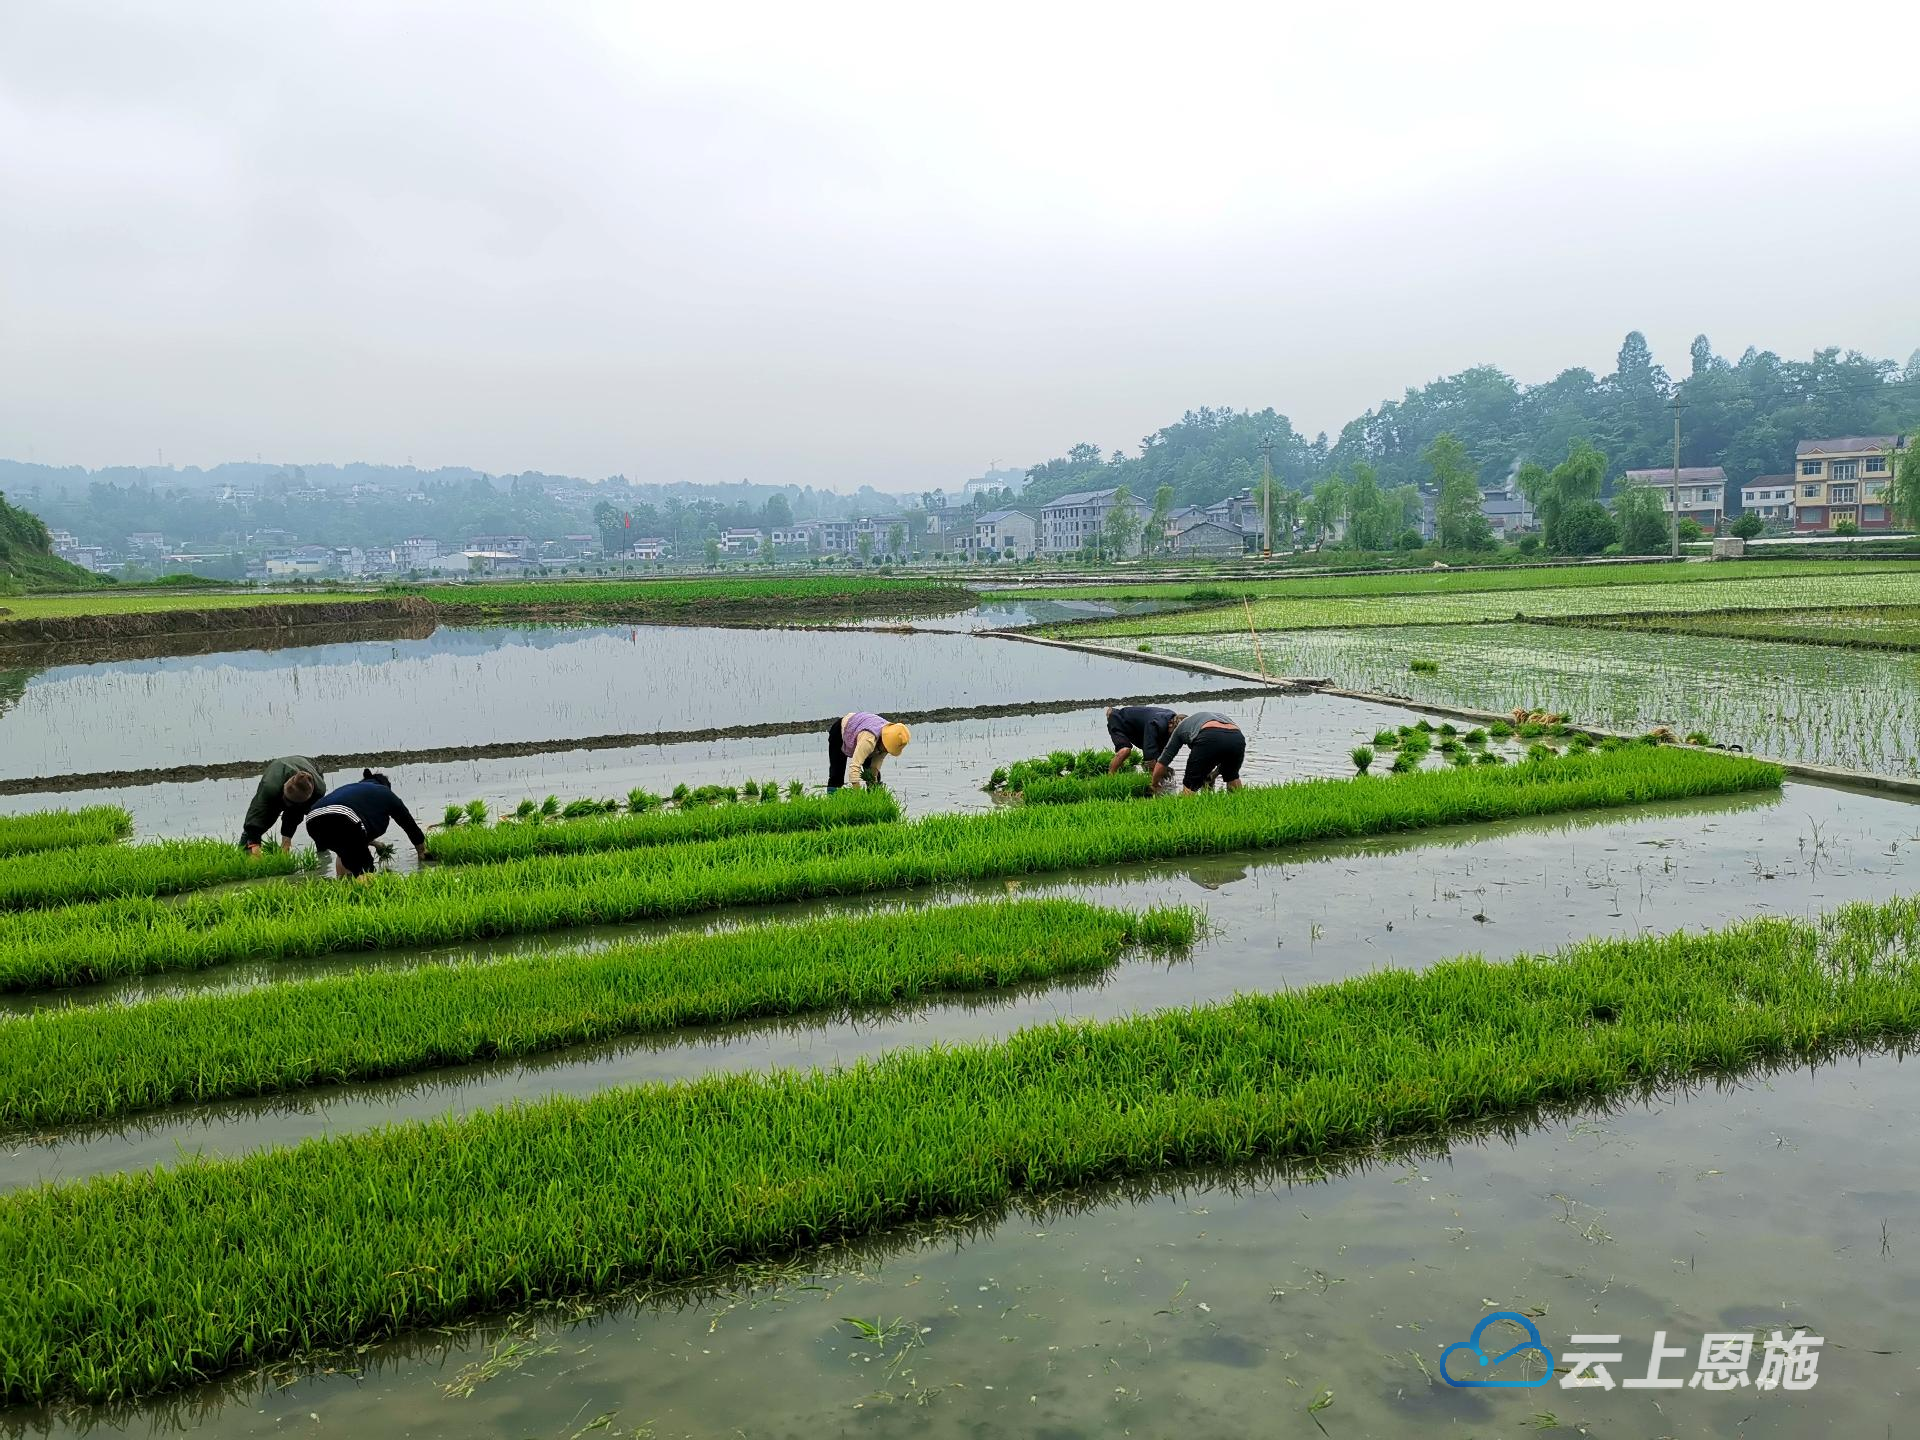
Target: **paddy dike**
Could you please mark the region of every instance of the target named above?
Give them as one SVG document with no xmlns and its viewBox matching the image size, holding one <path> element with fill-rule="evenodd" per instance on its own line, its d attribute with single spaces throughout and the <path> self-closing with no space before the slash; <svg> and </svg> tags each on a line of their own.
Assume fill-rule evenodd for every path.
<svg viewBox="0 0 1920 1440">
<path fill-rule="evenodd" d="M 11 662 L 26 663 L 28 658 L 13 655 L 15 648 L 52 645 L 95 644 L 112 645 L 152 638 L 217 636 L 224 642 L 235 641 L 237 633 L 267 632 L 279 636 L 286 632 L 398 622 L 432 623 L 443 616 L 440 607 L 423 597 L 413 595 L 223 607 L 169 609 L 31 618 L 0 618 L 0 649 Z M 63 651 L 59 658 L 64 663 L 119 658 Z M 238 643 L 222 643 L 217 649 L 244 648 Z"/>
</svg>

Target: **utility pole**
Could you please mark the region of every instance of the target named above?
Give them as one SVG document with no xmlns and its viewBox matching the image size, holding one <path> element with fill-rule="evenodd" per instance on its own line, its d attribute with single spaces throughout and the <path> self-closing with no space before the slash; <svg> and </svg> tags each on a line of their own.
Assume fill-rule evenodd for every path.
<svg viewBox="0 0 1920 1440">
<path fill-rule="evenodd" d="M 1671 539 L 1671 557 L 1676 558 L 1680 557 L 1679 515 L 1681 436 L 1681 416 L 1682 404 L 1677 386 L 1672 401 L 1674 427 L 1670 529 Z"/>
<path fill-rule="evenodd" d="M 1263 558 L 1271 559 L 1273 555 L 1272 545 L 1273 533 L 1273 481 L 1271 459 L 1274 441 L 1272 433 L 1268 432 L 1263 438 L 1261 447 L 1263 455 L 1263 493 L 1265 514 Z"/>
</svg>

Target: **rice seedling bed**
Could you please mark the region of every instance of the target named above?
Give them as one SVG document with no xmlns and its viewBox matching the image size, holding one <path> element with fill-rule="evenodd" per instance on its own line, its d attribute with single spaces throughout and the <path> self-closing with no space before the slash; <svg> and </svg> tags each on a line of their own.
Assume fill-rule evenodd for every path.
<svg viewBox="0 0 1920 1440">
<path fill-rule="evenodd" d="M 1910 657 L 1891 652 L 1569 626 L 1506 625 L 1293 632 L 1260 637 L 1268 667 L 1328 678 L 1340 688 L 1405 697 L 1417 703 L 1501 712 L 1515 706 L 1560 712 L 1601 728 L 1640 734 L 1662 725 L 1682 736 L 1695 731 L 1748 752 L 1897 776 L 1920 776 L 1920 666 Z M 1161 642 L 1162 650 L 1238 667 L 1256 662 L 1251 640 L 1242 635 L 1194 636 Z M 1408 670 L 1410 656 L 1433 656 L 1438 667 L 1428 674 Z"/>
<path fill-rule="evenodd" d="M 967 588 L 945 580 L 852 576 L 848 577 L 795 576 L 733 579 L 671 579 L 628 581 L 537 581 L 402 587 L 405 593 L 421 595 L 441 608 L 504 615 L 521 612 L 575 609 L 647 613 L 667 618 L 679 613 L 708 615 L 732 606 L 764 613 L 771 607 L 797 605 L 823 610 L 854 608 L 868 611 L 891 604 L 940 604 L 960 607 L 974 598 Z"/>
<path fill-rule="evenodd" d="M 55 1009 L 9 1025 L 0 1055 L 0 1131 L 113 1120 L 166 1106 L 407 1074 L 438 1066 L 516 1057 L 627 1035 L 766 1016 L 909 1002 L 931 992 L 984 989 L 1105 969 L 1131 945 L 1170 950 L 1191 944 L 1198 926 L 1193 912 L 1166 908 L 1136 916 L 1071 900 L 1001 901 L 669 937 L 583 954 L 531 955 L 490 964 L 356 974 L 313 982 L 115 1007 Z"/>
<path fill-rule="evenodd" d="M 73 810 L 50 810 L 0 817 L 0 858 L 109 843 L 126 837 L 132 833 L 131 816 L 120 806 L 102 805 Z"/>
<path fill-rule="evenodd" d="M 166 896 L 242 880 L 287 875 L 316 864 L 312 850 L 284 853 L 276 846 L 264 847 L 257 856 L 226 840 L 153 841 L 136 845 L 104 844 L 18 854 L 0 859 L 0 910 L 35 908 L 128 896 Z"/>
<path fill-rule="evenodd" d="M 1920 1034 L 1920 903 L 1902 899 L 1846 908 L 1816 923 L 1766 919 L 1704 934 L 1593 941 L 1501 965 L 1463 958 L 1418 975 L 1388 970 L 1340 984 L 1097 1025 L 1059 1022 L 995 1044 L 893 1054 L 843 1072 L 715 1079 L 518 1107 L 215 1162 L 42 1188 L 0 1199 L 0 1252 L 19 1259 L 0 1273 L 0 1400 L 119 1399 L 233 1369 L 564 1295 L 603 1292 L 636 1280 L 668 1282 L 940 1215 L 994 1210 L 1019 1197 L 1180 1167 L 1320 1155 L 1564 1102 L 1588 1102 L 1637 1088 Z"/>
<path fill-rule="evenodd" d="M 1134 769 L 1110 775 L 1100 775 L 1088 778 L 1072 777 L 1039 778 L 1028 782 L 1020 793 L 1026 805 L 1051 805 L 1070 804 L 1093 800 L 1133 800 L 1150 798 L 1153 794 L 1150 774 Z"/>
<path fill-rule="evenodd" d="M 1555 618 L 1627 613 L 1794 609 L 1837 605 L 1855 607 L 1911 602 L 1916 572 L 1776 576 L 1770 566 L 1763 577 L 1747 571 L 1733 578 L 1529 588 L 1482 591 L 1262 598 L 1251 605 L 1252 619 L 1264 638 L 1272 632 L 1307 629 L 1471 624 L 1527 618 Z M 1077 638 L 1122 637 L 1135 641 L 1173 635 L 1247 632 L 1247 606 L 1236 604 L 1142 618 L 1122 618 L 1048 627 L 1048 631 Z"/>
<path fill-rule="evenodd" d="M 1824 607 L 1804 610 L 1710 613 L 1695 615 L 1630 615 L 1599 617 L 1572 622 L 1601 629 L 1654 633 L 1697 635 L 1746 640 L 1920 651 L 1920 605 L 1876 607 Z"/>
<path fill-rule="evenodd" d="M 562 823 L 503 823 L 490 827 L 463 825 L 430 834 L 428 852 L 432 860 L 453 864 L 487 863 L 542 854 L 574 854 L 711 840 L 740 834 L 803 831 L 898 821 L 900 808 L 885 790 L 847 790 L 828 796 L 779 800 L 777 791 L 759 791 L 774 798 L 663 812 L 650 806 L 626 815 L 578 818 Z"/>
<path fill-rule="evenodd" d="M 1779 787 L 1777 766 L 1705 753 L 1633 746 L 1625 750 L 1487 770 L 1425 772 L 1395 780 L 1317 780 L 1153 803 L 1113 802 L 1034 806 L 983 816 L 935 816 L 908 822 L 785 834 L 753 834 L 694 844 L 526 859 L 348 884 L 261 887 L 168 901 L 132 899 L 0 915 L 0 990 L 44 989 L 237 961 L 409 947 L 572 926 L 689 914 L 714 908 L 860 893 L 1128 861 L 1260 848 L 1456 823 Z"/>
<path fill-rule="evenodd" d="M 1078 586 L 1017 588 L 992 593 L 994 599 L 1091 600 L 1133 599 L 1206 603 L 1238 602 L 1242 598 L 1328 598 L 1394 596 L 1430 596 L 1535 590 L 1556 590 L 1675 584 L 1692 585 L 1780 577 L 1843 577 L 1880 574 L 1920 575 L 1920 564 L 1886 560 L 1848 561 L 1772 561 L 1761 569 L 1748 563 L 1678 564 L 1671 562 L 1521 567 L 1455 571 L 1427 570 L 1395 574 L 1276 578 L 1225 576 L 1185 584 L 1120 578 Z"/>
</svg>

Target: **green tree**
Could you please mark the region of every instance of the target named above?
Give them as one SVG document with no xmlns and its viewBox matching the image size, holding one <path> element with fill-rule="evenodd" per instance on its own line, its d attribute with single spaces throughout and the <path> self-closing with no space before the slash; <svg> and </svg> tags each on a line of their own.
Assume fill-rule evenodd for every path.
<svg viewBox="0 0 1920 1440">
<path fill-rule="evenodd" d="M 1133 551 L 1141 536 L 1142 521 L 1133 503 L 1130 489 L 1122 484 L 1114 493 L 1109 510 L 1102 523 L 1101 541 L 1107 556 L 1117 559 L 1127 555 Z"/>
<path fill-rule="evenodd" d="M 1887 493 L 1888 503 L 1895 517 L 1909 525 L 1920 529 L 1920 434 L 1910 434 L 1908 443 L 1897 459 Z M 1909 367 L 1920 366 L 1920 350 Z"/>
<path fill-rule="evenodd" d="M 890 527 L 888 534 L 889 554 L 897 560 L 904 551 L 905 546 L 906 532 L 904 525 L 896 523 Z"/>
<path fill-rule="evenodd" d="M 1481 493 L 1476 473 L 1460 440 L 1450 433 L 1442 433 L 1422 451 L 1437 492 L 1436 515 L 1437 541 L 1443 550 L 1484 550 L 1494 548 L 1491 527 L 1481 507 Z"/>
<path fill-rule="evenodd" d="M 792 510 L 786 497 L 782 495 L 774 495 L 767 500 L 763 512 L 762 520 L 766 526 L 774 528 L 791 528 L 794 522 Z"/>
<path fill-rule="evenodd" d="M 1336 534 L 1346 512 L 1346 486 L 1338 476 L 1329 476 L 1316 484 L 1302 509 L 1302 517 L 1317 547 Z"/>
<path fill-rule="evenodd" d="M 1570 555 L 1587 555 L 1598 554 L 1614 543 L 1618 535 L 1618 528 L 1613 517 L 1598 500 L 1581 500 L 1568 507 L 1560 519 L 1562 553 Z"/>
<path fill-rule="evenodd" d="M 720 544 L 717 538 L 709 537 L 705 542 L 705 555 L 706 563 L 710 568 L 718 565 L 721 557 L 721 551 Z"/>
<path fill-rule="evenodd" d="M 1670 523 L 1662 492 L 1642 483 L 1626 483 L 1616 491 L 1614 515 L 1622 552 L 1627 554 L 1650 555 L 1666 553 L 1670 546 Z"/>
<path fill-rule="evenodd" d="M 871 530 L 859 533 L 856 540 L 856 545 L 861 561 L 866 564 L 871 562 L 874 548 L 874 539 Z"/>
<path fill-rule="evenodd" d="M 1758 512 L 1748 511 L 1739 516 L 1731 525 L 1732 534 L 1743 539 L 1751 539 L 1759 536 L 1764 532 L 1765 524 Z"/>
<path fill-rule="evenodd" d="M 1166 524 L 1174 506 L 1175 496 L 1174 488 L 1169 484 L 1162 484 L 1155 491 L 1152 511 L 1147 521 L 1142 543 L 1142 552 L 1157 552 L 1167 547 Z"/>
<path fill-rule="evenodd" d="M 1597 502 L 1606 474 L 1607 457 L 1585 440 L 1576 438 L 1569 446 L 1567 458 L 1549 472 L 1534 462 L 1523 465 L 1516 479 L 1540 519 L 1545 546 L 1550 553 L 1563 554 L 1594 553 L 1590 551 L 1570 549 L 1563 530 L 1567 513 L 1574 507 L 1590 501 Z M 1587 537 L 1593 528 L 1589 519 L 1581 533 Z"/>
</svg>

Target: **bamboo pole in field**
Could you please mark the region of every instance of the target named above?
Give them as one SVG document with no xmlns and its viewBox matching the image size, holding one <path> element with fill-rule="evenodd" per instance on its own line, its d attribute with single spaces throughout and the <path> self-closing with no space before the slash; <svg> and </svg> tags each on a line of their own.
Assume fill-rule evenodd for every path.
<svg viewBox="0 0 1920 1440">
<path fill-rule="evenodd" d="M 1256 628 L 1254 622 L 1249 597 L 1243 593 L 1243 604 L 1246 609 L 1250 633 L 1254 647 L 1259 670 L 1263 680 L 1269 678 Z"/>
</svg>

